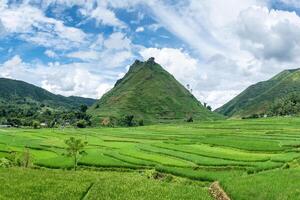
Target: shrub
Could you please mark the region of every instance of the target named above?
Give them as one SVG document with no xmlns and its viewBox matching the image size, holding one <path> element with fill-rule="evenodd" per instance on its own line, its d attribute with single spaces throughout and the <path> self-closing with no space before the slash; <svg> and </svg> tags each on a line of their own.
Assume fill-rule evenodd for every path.
<svg viewBox="0 0 300 200">
<path fill-rule="evenodd" d="M 5 158 L 0 158 L 0 168 L 8 168 L 12 166 L 12 165 L 11 161 Z"/>
<path fill-rule="evenodd" d="M 188 117 L 186 121 L 189 122 L 193 122 L 193 117 L 189 116 L 191 117 Z"/>
<path fill-rule="evenodd" d="M 38 121 L 34 121 L 32 122 L 32 126 L 35 130 L 36 129 L 40 128 L 40 123 Z"/>
<path fill-rule="evenodd" d="M 11 166 L 15 166 L 28 168 L 32 166 L 32 162 L 33 158 L 28 148 L 25 148 L 23 152 L 11 152 L 7 159 L 9 160 Z"/>
<path fill-rule="evenodd" d="M 76 126 L 79 128 L 86 128 L 87 124 L 85 120 L 79 120 L 78 122 L 77 120 Z"/>
<path fill-rule="evenodd" d="M 134 119 L 134 115 L 128 115 L 124 116 L 123 120 L 122 118 L 119 124 L 123 126 L 131 127 L 135 125 Z"/>
<path fill-rule="evenodd" d="M 159 172 L 158 172 L 155 170 L 148 170 L 144 172 L 146 173 L 145 174 L 147 178 L 152 179 L 159 179 L 163 178 L 163 174 Z"/>
<path fill-rule="evenodd" d="M 142 119 L 138 121 L 138 125 L 140 126 L 144 126 L 144 120 Z"/>
<path fill-rule="evenodd" d="M 111 122 L 110 118 L 106 117 L 107 118 L 103 118 L 101 121 L 101 125 L 104 126 L 110 126 Z"/>
</svg>

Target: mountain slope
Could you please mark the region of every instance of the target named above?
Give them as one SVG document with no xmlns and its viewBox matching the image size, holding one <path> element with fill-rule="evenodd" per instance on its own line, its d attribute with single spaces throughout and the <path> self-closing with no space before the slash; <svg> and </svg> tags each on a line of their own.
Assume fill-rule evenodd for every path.
<svg viewBox="0 0 300 200">
<path fill-rule="evenodd" d="M 65 97 L 60 95 L 56 95 L 45 90 L 41 88 L 25 82 L 21 81 L 4 78 L 0 78 L 0 103 L 4 104 L 9 103 L 20 102 L 21 99 L 24 102 L 33 102 L 47 105 L 51 107 L 61 107 L 71 109 L 69 108 L 78 107 L 84 104 L 88 106 L 92 105 L 96 100 L 87 98 L 77 97 Z"/>
<path fill-rule="evenodd" d="M 244 91 L 236 97 L 215 111 L 230 117 L 234 117 L 238 118 L 250 116 L 254 114 L 261 114 L 266 113 L 269 108 L 275 101 L 288 95 L 292 93 L 300 93 L 300 69 L 295 69 L 291 70 L 286 70 L 278 74 L 272 78 L 266 81 L 260 82 L 256 84 L 249 87 Z"/>
<path fill-rule="evenodd" d="M 210 111 L 203 107 L 199 101 L 169 73 L 163 69 L 160 65 L 154 62 L 154 58 L 151 58 L 145 62 L 137 61 L 131 66 L 127 74 L 122 79 L 118 80 L 113 89 L 107 93 L 95 104 L 88 110 L 94 121 L 98 124 L 107 117 L 119 119 L 126 115 L 133 115 L 137 119 L 141 119 L 148 123 L 153 123 L 170 121 L 175 120 L 183 120 L 190 116 L 197 120 L 209 120 L 219 118 L 219 115 Z"/>
</svg>

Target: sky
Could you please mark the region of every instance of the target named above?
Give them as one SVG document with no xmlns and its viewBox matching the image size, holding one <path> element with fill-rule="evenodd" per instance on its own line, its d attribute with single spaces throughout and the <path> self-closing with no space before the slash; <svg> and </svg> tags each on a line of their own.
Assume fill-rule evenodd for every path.
<svg viewBox="0 0 300 200">
<path fill-rule="evenodd" d="M 283 70 L 298 68 L 300 59 L 300 0 L 23 0 L 0 0 L 0 76 L 24 81 L 34 84 L 57 94 L 99 98 L 113 87 L 114 83 L 128 71 L 129 67 L 136 59 L 145 60 L 152 57 L 177 79 L 183 85 L 189 84 L 195 96 L 202 102 L 206 102 L 214 108 L 221 106 L 252 84 L 268 79 Z"/>
</svg>

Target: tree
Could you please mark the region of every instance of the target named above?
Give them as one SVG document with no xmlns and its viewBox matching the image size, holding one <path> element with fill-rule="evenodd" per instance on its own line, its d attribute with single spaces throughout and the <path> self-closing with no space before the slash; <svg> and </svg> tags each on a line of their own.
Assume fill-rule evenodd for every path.
<svg viewBox="0 0 300 200">
<path fill-rule="evenodd" d="M 144 120 L 142 119 L 141 118 L 138 122 L 139 127 L 140 126 L 144 126 Z"/>
<path fill-rule="evenodd" d="M 40 128 L 40 123 L 37 121 L 33 121 L 32 124 L 33 128 L 36 129 Z"/>
<path fill-rule="evenodd" d="M 85 113 L 86 112 L 88 108 L 87 105 L 81 105 L 80 107 L 80 111 L 83 113 Z"/>
<path fill-rule="evenodd" d="M 134 120 L 134 115 L 127 115 L 125 116 L 123 121 L 125 125 L 129 127 L 134 126 L 134 122 L 133 118 Z"/>
<path fill-rule="evenodd" d="M 208 105 L 207 108 L 207 109 L 211 111 L 212 109 L 212 107 Z"/>
<path fill-rule="evenodd" d="M 193 122 L 193 117 L 191 116 L 189 117 L 188 117 L 186 121 L 189 122 Z"/>
<path fill-rule="evenodd" d="M 26 146 L 23 152 L 16 152 L 14 151 L 10 153 L 7 159 L 9 160 L 12 166 L 24 167 L 27 168 L 31 167 L 33 162 L 33 158 L 31 154 L 30 153 L 29 148 L 26 148 Z"/>
<path fill-rule="evenodd" d="M 17 118 L 8 118 L 7 121 L 8 124 L 12 126 L 17 127 L 21 126 L 22 124 L 21 120 Z"/>
<path fill-rule="evenodd" d="M 84 148 L 87 144 L 87 142 L 84 142 L 80 139 L 76 139 L 73 137 L 71 137 L 65 141 L 65 143 L 67 146 L 67 151 L 66 156 L 71 157 L 73 158 L 74 164 L 74 169 L 76 172 L 78 162 L 80 157 L 86 155 L 86 151 L 85 153 Z"/>
</svg>

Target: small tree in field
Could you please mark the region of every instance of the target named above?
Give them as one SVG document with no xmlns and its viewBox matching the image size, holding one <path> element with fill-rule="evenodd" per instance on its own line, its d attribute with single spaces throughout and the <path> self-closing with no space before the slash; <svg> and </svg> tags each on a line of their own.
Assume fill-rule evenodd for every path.
<svg viewBox="0 0 300 200">
<path fill-rule="evenodd" d="M 86 152 L 83 150 L 84 148 L 87 144 L 87 142 L 84 142 L 80 139 L 76 139 L 73 137 L 71 137 L 65 141 L 65 143 L 68 147 L 67 146 L 67 151 L 66 156 L 71 157 L 73 158 L 74 164 L 74 170 L 76 171 L 79 158 L 80 158 L 80 156 L 86 155 Z"/>
</svg>

